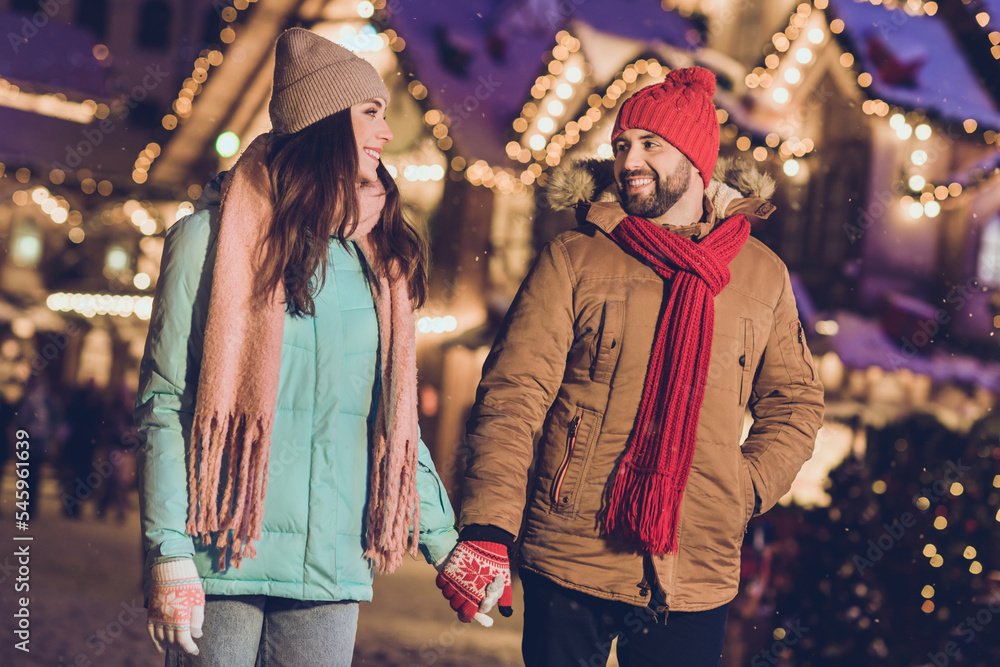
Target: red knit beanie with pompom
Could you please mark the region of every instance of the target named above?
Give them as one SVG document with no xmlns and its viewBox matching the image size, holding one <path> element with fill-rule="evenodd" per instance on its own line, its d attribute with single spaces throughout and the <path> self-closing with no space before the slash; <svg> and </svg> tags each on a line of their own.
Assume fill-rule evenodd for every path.
<svg viewBox="0 0 1000 667">
<path fill-rule="evenodd" d="M 638 91 L 622 104 L 612 134 L 612 142 L 626 129 L 643 129 L 661 136 L 689 159 L 701 175 L 706 187 L 710 182 L 719 151 L 719 125 L 713 100 L 717 82 L 713 73 L 701 66 L 671 70 L 663 83 L 648 86 Z"/>
</svg>

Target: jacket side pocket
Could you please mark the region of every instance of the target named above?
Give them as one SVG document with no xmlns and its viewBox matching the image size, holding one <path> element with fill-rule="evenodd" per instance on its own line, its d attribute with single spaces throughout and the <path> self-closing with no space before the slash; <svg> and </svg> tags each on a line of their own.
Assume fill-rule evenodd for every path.
<svg viewBox="0 0 1000 667">
<path fill-rule="evenodd" d="M 578 409 L 575 415 L 568 424 L 564 457 L 553 480 L 550 495 L 552 511 L 556 513 L 567 513 L 575 510 L 578 496 L 589 462 L 593 442 L 599 429 L 599 415 L 591 410 Z"/>
<path fill-rule="evenodd" d="M 609 385 L 616 367 L 620 352 L 625 316 L 625 304 L 623 300 L 612 300 L 605 302 L 600 332 L 598 338 L 597 350 L 592 370 L 591 377 L 594 382 Z"/>
</svg>

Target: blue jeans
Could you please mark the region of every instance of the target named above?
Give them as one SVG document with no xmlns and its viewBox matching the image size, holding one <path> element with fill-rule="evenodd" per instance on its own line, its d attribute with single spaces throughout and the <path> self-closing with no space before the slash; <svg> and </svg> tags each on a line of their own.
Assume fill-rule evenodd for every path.
<svg viewBox="0 0 1000 667">
<path fill-rule="evenodd" d="M 729 604 L 699 612 L 670 611 L 666 614 L 654 611 L 663 602 L 654 599 L 648 607 L 638 607 L 626 603 L 602 599 L 562 587 L 535 573 L 522 569 L 520 573 L 524 594 L 524 627 L 522 653 L 526 667 L 603 667 L 608 660 L 613 640 L 617 638 L 617 657 L 621 667 L 719 667 Z"/>
<path fill-rule="evenodd" d="M 206 600 L 203 636 L 195 641 L 200 651 L 198 656 L 172 652 L 167 652 L 166 667 L 299 667 L 347 667 L 351 665 L 357 627 L 359 605 L 357 601 L 327 602 L 301 601 L 261 595 L 243 596 L 222 596 L 210 595 Z"/>
</svg>

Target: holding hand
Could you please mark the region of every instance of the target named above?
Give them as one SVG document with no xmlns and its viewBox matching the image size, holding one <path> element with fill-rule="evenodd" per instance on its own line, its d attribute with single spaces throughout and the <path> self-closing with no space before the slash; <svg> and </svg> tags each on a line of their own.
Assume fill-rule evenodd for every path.
<svg viewBox="0 0 1000 667">
<path fill-rule="evenodd" d="M 151 639 L 159 652 L 169 650 L 197 655 L 200 651 L 191 638 L 201 638 L 204 615 L 205 596 L 194 561 L 190 558 L 182 558 L 155 565 L 152 570 L 152 583 L 148 607 L 147 626 Z"/>
<path fill-rule="evenodd" d="M 467 623 L 474 619 L 488 627 L 492 625 L 492 619 L 486 615 L 498 601 L 501 614 L 508 618 L 512 613 L 512 598 L 511 579 L 507 546 L 501 543 L 472 540 L 460 541 L 444 563 L 436 581 L 445 598 L 449 599 L 452 609 L 458 612 L 459 620 Z"/>
</svg>

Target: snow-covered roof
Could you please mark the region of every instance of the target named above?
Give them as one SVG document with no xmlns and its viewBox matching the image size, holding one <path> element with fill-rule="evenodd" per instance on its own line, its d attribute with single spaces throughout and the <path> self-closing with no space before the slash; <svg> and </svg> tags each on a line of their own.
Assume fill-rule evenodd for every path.
<svg viewBox="0 0 1000 667">
<path fill-rule="evenodd" d="M 5 46 L 0 51 L 0 77 L 17 82 L 24 89 L 39 93 L 60 92 L 104 99 L 109 97 L 106 70 L 95 57 L 93 52 L 96 42 L 92 34 L 83 29 L 51 19 L 38 28 L 29 15 L 0 11 L 0 34 L 4 35 Z"/>
<path fill-rule="evenodd" d="M 518 117 L 536 78 L 542 74 L 555 42 L 555 34 L 572 20 L 588 24 L 595 30 L 640 43 L 663 43 L 686 49 L 696 45 L 698 33 L 690 20 L 662 9 L 658 2 L 631 0 L 627 2 L 586 2 L 582 0 L 467 0 L 425 0 L 398 4 L 391 18 L 392 27 L 407 41 L 403 56 L 412 60 L 417 78 L 428 88 L 431 104 L 451 117 L 450 133 L 458 151 L 469 159 L 482 159 L 497 165 L 510 163 L 504 146 L 511 138 L 511 122 Z"/>
<path fill-rule="evenodd" d="M 892 340 L 878 322 L 847 311 L 836 313 L 835 320 L 838 325 L 838 332 L 827 339 L 831 347 L 847 367 L 861 369 L 879 367 L 888 370 L 907 369 L 915 373 L 926 375 L 937 381 L 956 381 L 981 386 L 991 391 L 1000 391 L 1000 362 L 987 361 L 934 346 L 916 353 L 908 353 Z"/>
<path fill-rule="evenodd" d="M 18 129 L 5 133 L 0 144 L 0 159 L 8 165 L 28 166 L 40 169 L 43 174 L 55 167 L 74 169 L 81 166 L 91 169 L 96 177 L 115 174 L 127 177 L 131 173 L 136 154 L 149 139 L 148 132 L 112 115 L 104 124 L 95 119 L 87 124 L 0 105 L 0 127 Z M 109 72 L 94 55 L 95 37 L 86 30 L 51 19 L 38 28 L 29 15 L 0 11 L 0 34 L 5 35 L 5 46 L 0 51 L 0 76 L 16 84 L 21 90 L 41 95 L 60 93 L 77 102 L 88 98 L 98 102 L 111 100 L 113 93 L 109 85 Z"/>
<path fill-rule="evenodd" d="M 829 0 L 829 17 L 841 19 L 846 27 L 840 37 L 855 56 L 861 69 L 872 74 L 873 81 L 868 90 L 872 96 L 909 109 L 921 109 L 930 116 L 960 123 L 970 118 L 987 127 L 1000 128 L 1000 109 L 982 84 L 941 16 L 910 16 L 900 9 L 891 9 L 865 1 L 845 0 Z M 912 77 L 891 75 L 910 69 Z M 992 0 L 992 4 L 1000 5 L 1000 0 Z"/>
<path fill-rule="evenodd" d="M 13 166 L 25 166 L 37 169 L 43 174 L 54 168 L 89 168 L 96 178 L 119 178 L 128 183 L 127 177 L 131 174 L 135 157 L 149 140 L 149 132 L 143 128 L 133 126 L 122 120 L 112 119 L 111 125 L 102 125 L 97 120 L 87 125 L 11 108 L 0 107 L 0 127 L 17 128 L 17 131 L 5 132 L 0 143 L 0 159 L 9 169 Z"/>
<path fill-rule="evenodd" d="M 957 182 L 963 186 L 963 188 L 973 187 L 985 180 L 992 178 L 1000 172 L 1000 151 L 994 151 L 972 164 L 958 171 L 952 172 L 948 177 L 947 182 Z"/>
</svg>

